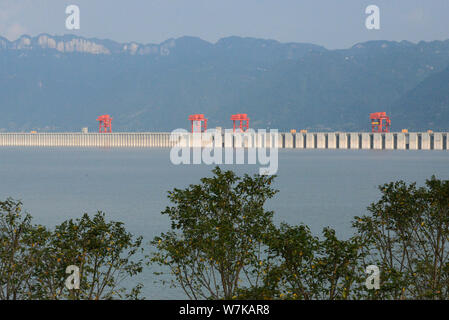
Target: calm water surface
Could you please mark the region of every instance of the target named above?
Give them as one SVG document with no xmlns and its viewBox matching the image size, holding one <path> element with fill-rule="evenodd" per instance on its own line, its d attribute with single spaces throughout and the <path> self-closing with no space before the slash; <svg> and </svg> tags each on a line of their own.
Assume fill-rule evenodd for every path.
<svg viewBox="0 0 449 320">
<path fill-rule="evenodd" d="M 9 196 L 23 200 L 25 208 L 34 216 L 35 222 L 51 226 L 70 218 L 80 217 L 84 212 L 94 213 L 98 210 L 105 211 L 110 219 L 124 222 L 128 230 L 134 234 L 144 236 L 146 242 L 169 227 L 168 219 L 159 213 L 169 204 L 166 197 L 167 191 L 175 187 L 181 188 L 193 183 L 198 183 L 201 177 L 210 175 L 211 166 L 201 165 L 186 165 L 176 166 L 169 163 L 169 149 L 64 149 L 2 148 L 0 150 L 0 200 Z M 310 226 L 313 232 L 319 233 L 323 227 L 332 226 L 341 237 L 348 237 L 351 233 L 350 223 L 354 216 L 366 213 L 366 207 L 379 197 L 377 186 L 386 182 L 402 179 L 409 182 L 415 181 L 421 184 L 433 174 L 442 179 L 449 179 L 449 152 L 441 151 L 307 150 L 280 150 L 279 155 L 279 167 L 276 186 L 281 192 L 269 202 L 267 208 L 275 211 L 276 223 L 283 221 L 293 224 L 305 223 Z M 144 296 L 151 299 L 185 298 L 183 293 L 175 289 L 166 288 L 154 283 L 153 270 L 146 270 L 139 280 L 145 283 Z M 255 165 L 222 166 L 240 173 L 257 173 L 259 167 Z"/>
</svg>

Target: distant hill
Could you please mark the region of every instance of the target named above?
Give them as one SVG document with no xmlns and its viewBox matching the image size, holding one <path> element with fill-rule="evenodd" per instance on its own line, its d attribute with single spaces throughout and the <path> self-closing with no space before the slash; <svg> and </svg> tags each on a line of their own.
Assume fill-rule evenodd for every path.
<svg viewBox="0 0 449 320">
<path fill-rule="evenodd" d="M 443 130 L 447 131 L 449 127 L 449 67 L 444 70 L 427 78 L 416 87 L 405 94 L 392 108 L 394 111 L 394 115 L 398 120 L 398 125 L 402 125 L 404 128 L 409 127 L 424 131 L 429 129 L 438 130 Z"/>
<path fill-rule="evenodd" d="M 231 127 L 229 116 L 234 113 L 249 113 L 252 127 L 261 128 L 328 130 L 369 130 L 369 112 L 386 111 L 393 115 L 393 129 L 408 128 L 412 130 L 419 127 L 424 116 L 430 129 L 432 123 L 448 131 L 449 123 L 447 92 L 449 59 L 449 40 L 417 43 L 377 41 L 358 44 L 346 50 L 329 50 L 313 44 L 282 43 L 272 40 L 234 37 L 224 38 L 213 44 L 194 37 L 170 39 L 160 44 L 117 43 L 110 40 L 88 39 L 72 36 L 52 36 L 44 34 L 35 37 L 24 36 L 13 42 L 0 37 L 0 128 L 4 131 L 28 131 L 34 129 L 45 131 L 79 131 L 84 125 L 96 130 L 96 116 L 106 113 L 114 117 L 113 128 L 120 131 L 165 130 L 188 126 L 187 115 L 194 113 L 204 113 L 209 119 L 209 126 Z"/>
</svg>

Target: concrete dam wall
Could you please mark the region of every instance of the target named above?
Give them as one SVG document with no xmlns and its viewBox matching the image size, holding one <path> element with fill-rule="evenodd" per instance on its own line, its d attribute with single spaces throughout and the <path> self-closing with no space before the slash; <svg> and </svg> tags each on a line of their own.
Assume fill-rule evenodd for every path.
<svg viewBox="0 0 449 320">
<path fill-rule="evenodd" d="M 70 132 L 66 133 L 0 133 L 0 147 L 94 147 L 159 148 L 169 148 L 177 145 L 183 147 L 201 147 L 249 148 L 260 147 L 271 148 L 275 147 L 290 149 L 362 149 L 385 150 L 449 150 L 449 133 L 443 132 L 430 133 L 426 132 L 394 133 L 365 133 L 355 132 L 299 133 L 251 132 L 230 134 L 180 133 L 158 132 L 127 133 L 123 132 L 113 133 L 87 133 Z"/>
</svg>

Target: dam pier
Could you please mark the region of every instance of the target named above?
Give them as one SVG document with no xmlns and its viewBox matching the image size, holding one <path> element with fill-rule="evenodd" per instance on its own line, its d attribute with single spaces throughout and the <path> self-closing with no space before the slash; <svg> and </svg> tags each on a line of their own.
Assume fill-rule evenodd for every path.
<svg viewBox="0 0 449 320">
<path fill-rule="evenodd" d="M 210 134 L 206 132 L 200 133 L 142 132 L 114 132 L 98 133 L 76 132 L 54 133 L 0 133 L 0 147 L 99 147 L 122 148 L 170 148 L 175 146 L 188 147 L 257 148 L 306 149 L 335 149 L 368 150 L 449 150 L 449 132 L 411 132 L 407 133 L 401 132 L 376 133 L 360 132 L 309 132 L 305 133 L 283 132 L 264 132 L 246 131 L 248 132 L 222 133 Z"/>
</svg>

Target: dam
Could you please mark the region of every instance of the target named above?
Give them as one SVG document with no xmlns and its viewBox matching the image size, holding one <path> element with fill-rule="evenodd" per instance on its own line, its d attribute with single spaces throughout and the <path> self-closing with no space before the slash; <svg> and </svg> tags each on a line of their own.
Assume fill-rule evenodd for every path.
<svg viewBox="0 0 449 320">
<path fill-rule="evenodd" d="M 88 147 L 129 148 L 170 148 L 177 145 L 183 147 L 196 147 L 251 148 L 261 148 L 308 149 L 395 150 L 449 150 L 449 132 L 443 132 L 378 133 L 358 132 L 310 132 L 306 133 L 276 132 L 257 132 L 253 131 L 249 132 L 233 133 L 219 133 L 211 135 L 206 133 L 136 132 L 93 133 L 77 132 L 51 133 L 0 133 L 0 147 Z"/>
</svg>

